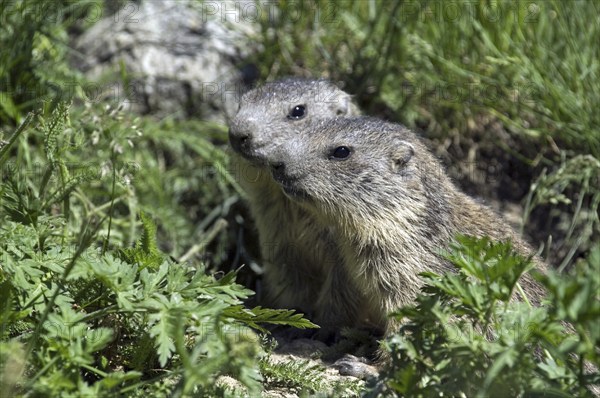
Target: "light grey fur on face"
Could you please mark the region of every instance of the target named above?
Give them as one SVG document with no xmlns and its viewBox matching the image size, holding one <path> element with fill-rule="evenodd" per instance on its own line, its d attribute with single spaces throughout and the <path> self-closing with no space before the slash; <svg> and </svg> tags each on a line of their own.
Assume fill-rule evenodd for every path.
<svg viewBox="0 0 600 398">
<path fill-rule="evenodd" d="M 340 117 L 358 114 L 358 110 L 351 100 L 351 96 L 325 80 L 316 80 L 292 78 L 266 84 L 249 92 L 242 96 L 238 112 L 230 124 L 230 139 L 233 149 L 242 156 L 258 164 L 276 145 L 294 135 L 294 132 L 308 121 L 320 118 Z"/>
</svg>

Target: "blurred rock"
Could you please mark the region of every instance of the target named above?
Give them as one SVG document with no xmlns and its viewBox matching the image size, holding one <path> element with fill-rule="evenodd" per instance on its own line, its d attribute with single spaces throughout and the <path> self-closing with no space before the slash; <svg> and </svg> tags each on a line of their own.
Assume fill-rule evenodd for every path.
<svg viewBox="0 0 600 398">
<path fill-rule="evenodd" d="M 163 1 L 147 0 L 137 3 L 125 3 L 111 15 L 103 14 L 102 18 L 76 40 L 75 46 L 78 53 L 73 62 L 89 79 L 98 83 L 84 87 L 91 102 L 107 98 L 118 101 L 135 112 L 155 114 L 160 117 L 171 115 L 178 117 L 196 117 L 221 122 L 225 121 L 225 115 L 237 109 L 237 94 L 256 79 L 256 68 L 244 61 L 259 47 L 252 38 L 259 30 L 256 14 L 246 16 L 244 6 L 255 1 L 215 1 L 169 0 Z M 126 73 L 122 75 L 122 67 Z"/>
</svg>

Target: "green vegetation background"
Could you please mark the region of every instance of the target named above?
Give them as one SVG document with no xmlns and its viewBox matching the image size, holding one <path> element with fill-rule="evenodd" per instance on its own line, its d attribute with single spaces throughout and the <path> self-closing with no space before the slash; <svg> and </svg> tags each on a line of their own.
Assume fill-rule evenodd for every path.
<svg viewBox="0 0 600 398">
<path fill-rule="evenodd" d="M 0 220 L 0 394 L 50 396 L 173 394 L 232 395 L 244 393 L 215 384 L 217 375 L 231 375 L 252 394 L 278 385 L 306 393 L 325 390 L 356 394 L 358 385 L 328 385 L 303 365 L 276 366 L 268 360 L 268 345 L 261 344 L 265 323 L 312 327 L 294 313 L 244 306 L 256 285 L 258 261 L 254 234 L 233 169 L 228 168 L 226 127 L 196 119 L 139 117 L 122 111 L 117 105 L 86 101 L 85 78 L 70 65 L 70 38 L 85 28 L 89 2 L 2 1 L 0 40 L 0 170 L 2 174 Z M 584 370 L 583 358 L 597 364 L 600 310 L 598 305 L 600 170 L 600 8 L 594 1 L 562 1 L 391 2 L 380 0 L 352 2 L 280 2 L 275 20 L 264 13 L 258 37 L 264 49 L 247 62 L 259 68 L 261 81 L 289 75 L 326 77 L 344 84 L 365 113 L 404 123 L 427 138 L 462 187 L 491 201 L 522 203 L 524 229 L 537 243 L 545 243 L 543 254 L 555 268 L 575 275 L 546 281 L 556 306 L 544 313 L 509 308 L 505 295 L 489 295 L 494 283 L 510 292 L 515 286 L 512 278 L 493 280 L 466 266 L 463 276 L 472 276 L 483 286 L 480 292 L 453 291 L 442 277 L 428 276 L 435 303 L 425 301 L 401 314 L 429 333 L 389 342 L 396 359 L 386 375 L 368 387 L 372 395 L 393 391 L 407 395 L 430 395 L 446 385 L 451 393 L 486 394 L 520 374 L 515 394 L 553 388 L 557 394 L 585 393 L 583 386 L 599 380 Z M 471 325 L 493 325 L 501 336 L 508 315 L 530 313 L 533 318 L 521 318 L 522 325 L 536 324 L 539 331 L 522 340 L 498 339 L 488 346 L 476 338 L 455 346 L 437 326 L 457 317 Z M 466 242 L 455 250 L 475 254 L 468 264 L 512 266 L 520 260 L 493 260 L 489 246 Z M 463 374 L 448 373 L 448 365 L 467 354 L 476 359 L 462 364 Z M 561 319 L 573 323 L 578 338 L 567 340 L 561 332 Z M 465 306 L 433 311 L 439 300 L 462 302 Z M 465 311 L 467 293 L 482 298 L 475 307 Z M 443 348 L 435 352 L 426 351 L 433 340 Z"/>
</svg>

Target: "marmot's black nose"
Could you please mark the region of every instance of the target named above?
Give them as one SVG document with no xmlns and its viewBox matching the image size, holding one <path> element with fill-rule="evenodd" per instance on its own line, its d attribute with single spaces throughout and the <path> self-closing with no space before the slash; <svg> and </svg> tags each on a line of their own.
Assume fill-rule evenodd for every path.
<svg viewBox="0 0 600 398">
<path fill-rule="evenodd" d="M 248 151 L 250 142 L 250 134 L 245 132 L 240 132 L 230 129 L 229 132 L 229 138 L 232 148 L 236 151 L 240 153 L 244 153 Z"/>
<path fill-rule="evenodd" d="M 282 162 L 272 162 L 271 165 L 271 171 L 274 178 L 279 181 L 283 180 L 285 177 L 285 164 Z"/>
</svg>

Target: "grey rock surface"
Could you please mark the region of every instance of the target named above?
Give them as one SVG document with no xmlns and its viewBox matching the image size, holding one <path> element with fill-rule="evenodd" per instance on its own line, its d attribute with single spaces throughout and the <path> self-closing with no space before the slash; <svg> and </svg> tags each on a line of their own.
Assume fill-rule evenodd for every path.
<svg viewBox="0 0 600 398">
<path fill-rule="evenodd" d="M 104 16 L 75 41 L 77 55 L 72 63 L 95 83 L 85 88 L 90 101 L 109 98 L 118 101 L 136 113 L 154 113 L 159 116 L 196 117 L 223 123 L 226 114 L 235 111 L 240 90 L 244 90 L 244 83 L 253 79 L 253 69 L 244 66 L 246 58 L 259 48 L 254 36 L 259 30 L 256 19 L 245 14 L 245 1 L 235 1 L 148 0 L 136 3 L 126 3 L 113 14 Z M 126 80 L 121 77 L 121 67 L 126 71 Z"/>
</svg>

